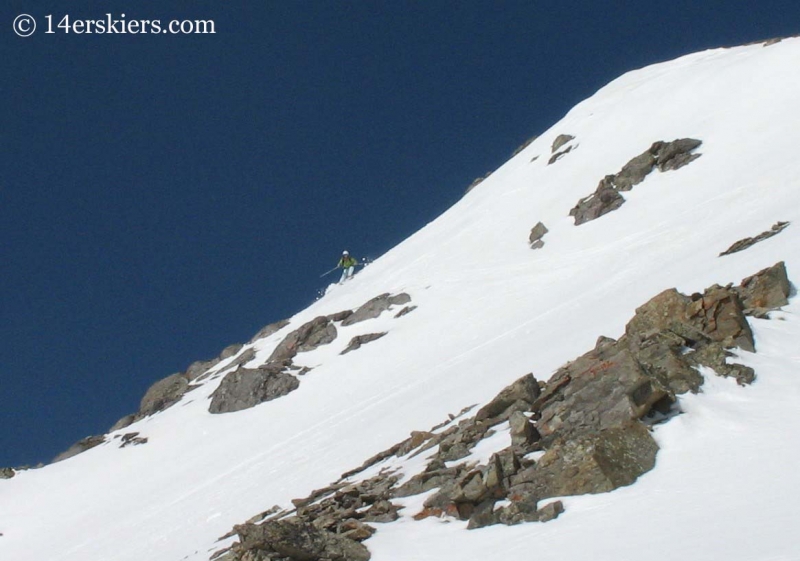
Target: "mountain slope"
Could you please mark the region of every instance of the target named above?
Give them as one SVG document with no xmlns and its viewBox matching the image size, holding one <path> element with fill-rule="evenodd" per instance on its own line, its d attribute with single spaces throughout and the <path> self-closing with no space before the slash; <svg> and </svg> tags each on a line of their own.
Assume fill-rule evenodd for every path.
<svg viewBox="0 0 800 561">
<path fill-rule="evenodd" d="M 799 77 L 800 39 L 764 47 L 759 45 L 700 53 L 626 74 L 583 102 L 433 222 L 295 317 L 281 331 L 253 343 L 253 365 L 264 363 L 285 335 L 313 318 L 355 308 L 378 294 L 408 292 L 417 308 L 399 319 L 390 314 L 340 329 L 334 342 L 296 356 L 296 365 L 312 367 L 291 394 L 244 411 L 212 416 L 207 401 L 222 379 L 210 375 L 176 405 L 116 433 L 139 432 L 148 444 L 121 448 L 116 439 L 65 461 L 0 482 L 0 557 L 17 561 L 167 561 L 205 559 L 220 547 L 216 539 L 255 514 L 324 486 L 372 455 L 472 404 L 483 403 L 527 371 L 545 381 L 558 367 L 590 349 L 599 335 L 618 337 L 637 307 L 670 286 L 689 294 L 716 283 L 736 282 L 783 259 L 795 285 L 800 273 L 800 161 L 793 154 L 800 142 Z M 789 524 L 800 494 L 793 472 L 799 458 L 792 420 L 800 388 L 799 317 L 796 297 L 777 320 L 752 320 L 758 353 L 740 352 L 740 360 L 754 367 L 759 379 L 748 389 L 710 376 L 701 394 L 682 397 L 684 414 L 655 430 L 661 448 L 655 469 L 632 486 L 608 494 L 566 499 L 567 512 L 554 522 L 464 532 L 462 523 L 406 519 L 384 526 L 366 543 L 376 560 L 499 558 L 531 552 L 544 559 L 628 559 L 656 549 L 668 558 L 800 559 Z M 608 176 L 656 142 L 688 137 L 699 139 L 701 157 L 681 169 L 653 173 L 627 193 L 620 209 L 576 227 L 568 211 Z M 735 241 L 767 230 L 776 221 L 791 222 L 787 230 L 740 253 L 719 257 Z M 353 336 L 386 331 L 387 335 L 346 356 L 339 355 Z M 571 151 L 550 165 L 552 143 L 559 134 L 572 134 Z M 541 220 L 548 227 L 544 247 L 533 252 L 528 245 L 529 229 Z M 235 356 L 212 369 L 224 374 Z"/>
</svg>

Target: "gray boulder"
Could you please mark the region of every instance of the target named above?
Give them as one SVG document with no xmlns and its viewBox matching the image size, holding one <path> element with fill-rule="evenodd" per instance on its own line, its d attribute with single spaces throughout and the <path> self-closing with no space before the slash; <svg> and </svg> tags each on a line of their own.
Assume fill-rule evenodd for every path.
<svg viewBox="0 0 800 561">
<path fill-rule="evenodd" d="M 348 345 L 340 354 L 343 355 L 358 349 L 363 345 L 381 338 L 386 335 L 386 332 L 379 333 L 373 333 L 356 336 L 352 338 Z"/>
<path fill-rule="evenodd" d="M 529 407 L 535 402 L 540 395 L 541 391 L 539 384 L 532 374 L 528 373 L 505 388 L 493 399 L 476 413 L 475 421 L 483 421 L 492 418 L 497 418 L 507 412 L 507 414 L 503 420 L 512 414 L 509 410 L 512 406 Z"/>
<path fill-rule="evenodd" d="M 209 412 L 216 414 L 233 412 L 243 410 L 288 394 L 299 387 L 299 381 L 293 376 L 283 371 L 283 365 L 273 364 L 257 369 L 248 369 L 241 367 L 226 376 L 212 395 Z"/>
<path fill-rule="evenodd" d="M 531 230 L 529 237 L 529 244 L 532 249 L 537 249 L 543 247 L 545 242 L 542 240 L 543 236 L 549 231 L 546 227 L 542 222 L 538 222 Z"/>
<path fill-rule="evenodd" d="M 594 193 L 582 199 L 570 210 L 569 214 L 574 217 L 576 226 L 595 219 L 619 208 L 624 204 L 625 200 L 616 190 L 608 185 L 608 181 L 603 179 Z"/>
<path fill-rule="evenodd" d="M 779 262 L 771 267 L 764 269 L 742 281 L 737 291 L 742 301 L 746 312 L 750 310 L 770 310 L 779 308 L 788 304 L 791 288 L 784 262 Z"/>
<path fill-rule="evenodd" d="M 296 330 L 288 334 L 275 349 L 266 363 L 276 363 L 290 360 L 296 356 L 298 352 L 306 352 L 323 345 L 331 343 L 337 337 L 337 330 L 332 320 L 324 316 L 319 316 L 306 323 Z"/>
<path fill-rule="evenodd" d="M 385 311 L 390 309 L 394 305 L 405 305 L 411 301 L 410 295 L 403 293 L 392 295 L 388 293 L 384 293 L 370 300 L 358 308 L 353 314 L 346 318 L 341 323 L 342 326 L 348 326 L 370 319 L 376 318 Z"/>
<path fill-rule="evenodd" d="M 186 392 L 189 385 L 188 379 L 182 374 L 176 373 L 153 384 L 147 391 L 141 401 L 139 411 L 137 415 L 138 418 L 143 418 L 147 416 L 166 409 L 179 401 Z"/>
<path fill-rule="evenodd" d="M 0 468 L 0 479 L 10 479 L 14 477 L 16 473 L 14 469 L 5 467 L 7 468 Z"/>
<path fill-rule="evenodd" d="M 554 154 L 563 146 L 574 139 L 575 137 L 571 135 L 567 134 L 559 134 L 553 142 L 551 148 L 551 153 Z"/>
</svg>

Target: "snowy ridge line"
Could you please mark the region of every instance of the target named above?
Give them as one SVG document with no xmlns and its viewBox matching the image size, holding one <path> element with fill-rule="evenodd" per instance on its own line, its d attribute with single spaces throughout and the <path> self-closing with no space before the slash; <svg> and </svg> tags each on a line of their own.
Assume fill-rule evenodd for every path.
<svg viewBox="0 0 800 561">
<path fill-rule="evenodd" d="M 428 431 L 413 431 L 410 437 L 365 461 L 360 467 L 344 473 L 339 480 L 300 499 L 292 499 L 293 510 L 275 506 L 239 525 L 218 540 L 226 545 L 209 558 L 218 561 L 242 561 L 292 552 L 291 559 L 337 558 L 337 553 L 346 549 L 354 559 L 370 559 L 369 550 L 363 545 L 377 532 L 374 523 L 389 524 L 402 518 L 417 521 L 432 517 L 467 521 L 467 528 L 551 521 L 564 512 L 562 497 L 606 492 L 629 485 L 655 467 L 658 446 L 651 435 L 654 427 L 682 414 L 679 395 L 700 392 L 708 375 L 731 377 L 744 386 L 756 380 L 753 368 L 727 360 L 742 352 L 755 352 L 755 343 L 746 315 L 768 318 L 770 312 L 788 304 L 791 288 L 783 261 L 743 280 L 738 287 L 716 285 L 690 297 L 668 289 L 638 308 L 619 341 L 600 336 L 594 349 L 559 369 L 547 382 L 537 382 L 531 373 L 517 380 L 469 418 L 450 425 L 475 406 L 468 407 Z M 227 544 L 236 535 L 240 541 Z"/>
</svg>

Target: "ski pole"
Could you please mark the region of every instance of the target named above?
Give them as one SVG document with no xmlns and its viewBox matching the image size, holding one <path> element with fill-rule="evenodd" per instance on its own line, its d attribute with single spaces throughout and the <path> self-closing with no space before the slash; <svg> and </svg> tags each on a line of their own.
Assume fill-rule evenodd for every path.
<svg viewBox="0 0 800 561">
<path fill-rule="evenodd" d="M 324 277 L 333 272 L 339 268 L 338 265 L 337 266 L 330 270 L 320 275 L 320 278 Z"/>
</svg>

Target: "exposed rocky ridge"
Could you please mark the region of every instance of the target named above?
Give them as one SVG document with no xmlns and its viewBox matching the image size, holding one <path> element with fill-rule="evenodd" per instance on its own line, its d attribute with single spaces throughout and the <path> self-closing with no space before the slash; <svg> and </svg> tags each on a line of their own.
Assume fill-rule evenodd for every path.
<svg viewBox="0 0 800 561">
<path fill-rule="evenodd" d="M 77 455 L 97 446 L 104 443 L 106 441 L 104 435 L 99 435 L 97 436 L 89 436 L 80 440 L 65 451 L 55 457 L 51 463 L 56 463 L 67 459 Z"/>
<path fill-rule="evenodd" d="M 720 253 L 719 257 L 742 251 L 758 243 L 776 235 L 784 230 L 791 223 L 778 221 L 772 226 L 770 230 L 765 231 L 754 237 L 748 237 L 738 241 L 733 244 L 726 250 Z"/>
<path fill-rule="evenodd" d="M 629 191 L 636 185 L 640 183 L 656 168 L 661 172 L 678 169 L 699 158 L 701 154 L 693 153 L 703 142 L 689 137 L 668 142 L 660 141 L 653 143 L 649 149 L 629 161 L 618 173 L 604 177 L 599 183 L 594 193 L 580 200 L 569 214 L 575 218 L 575 225 L 579 225 L 597 218 L 619 208 L 626 201 L 620 192 Z"/>
<path fill-rule="evenodd" d="M 15 469 L 9 468 L 0 468 L 0 479 L 10 479 L 14 477 L 16 473 Z"/>
<path fill-rule="evenodd" d="M 677 413 L 677 395 L 698 391 L 704 381 L 696 367 L 707 366 L 719 375 L 735 377 L 740 384 L 752 383 L 756 374 L 747 366 L 728 363 L 731 348 L 756 349 L 741 300 L 768 294 L 770 306 L 784 301 L 789 295 L 783 262 L 745 279 L 739 287 L 710 286 L 703 294 L 683 295 L 673 289 L 664 291 L 637 309 L 619 340 L 600 336 L 594 349 L 560 368 L 547 383 L 537 382 L 531 373 L 523 376 L 468 418 L 453 417 L 429 431 L 415 432 L 407 439 L 370 458 L 358 468 L 343 474 L 339 481 L 294 501 L 294 511 L 273 509 L 236 528 L 228 537 L 238 534 L 240 541 L 220 554 L 225 561 L 245 561 L 280 558 L 289 561 L 304 559 L 312 561 L 335 558 L 323 546 L 287 554 L 270 537 L 254 542 L 252 536 L 282 535 L 287 525 L 314 536 L 308 539 L 320 544 L 334 536 L 351 546 L 370 537 L 376 530 L 367 523 L 396 520 L 402 507 L 392 500 L 431 491 L 420 513 L 406 513 L 418 520 L 430 516 L 448 516 L 469 521 L 468 527 L 552 520 L 565 510 L 559 501 L 545 502 L 557 496 L 607 492 L 629 484 L 654 467 L 658 447 L 648 427 Z M 478 442 L 507 429 L 512 444 L 496 452 L 485 465 L 470 460 L 469 455 Z M 403 460 L 428 452 L 426 468 L 401 483 L 399 471 Z"/>
<path fill-rule="evenodd" d="M 212 394 L 209 409 L 210 413 L 227 413 L 243 410 L 288 394 L 299 387 L 297 376 L 305 374 L 309 369 L 296 366 L 293 361 L 298 354 L 310 351 L 334 341 L 339 334 L 335 323 L 346 326 L 375 318 L 395 305 L 402 305 L 411 301 L 410 295 L 403 293 L 392 295 L 386 292 L 370 300 L 355 310 L 346 310 L 326 316 L 318 316 L 290 332 L 275 348 L 264 365 L 254 369 L 240 365 L 235 371 L 228 373 L 218 387 Z M 381 333 L 355 336 L 342 354 L 353 351 L 362 345 L 385 335 Z"/>
</svg>

